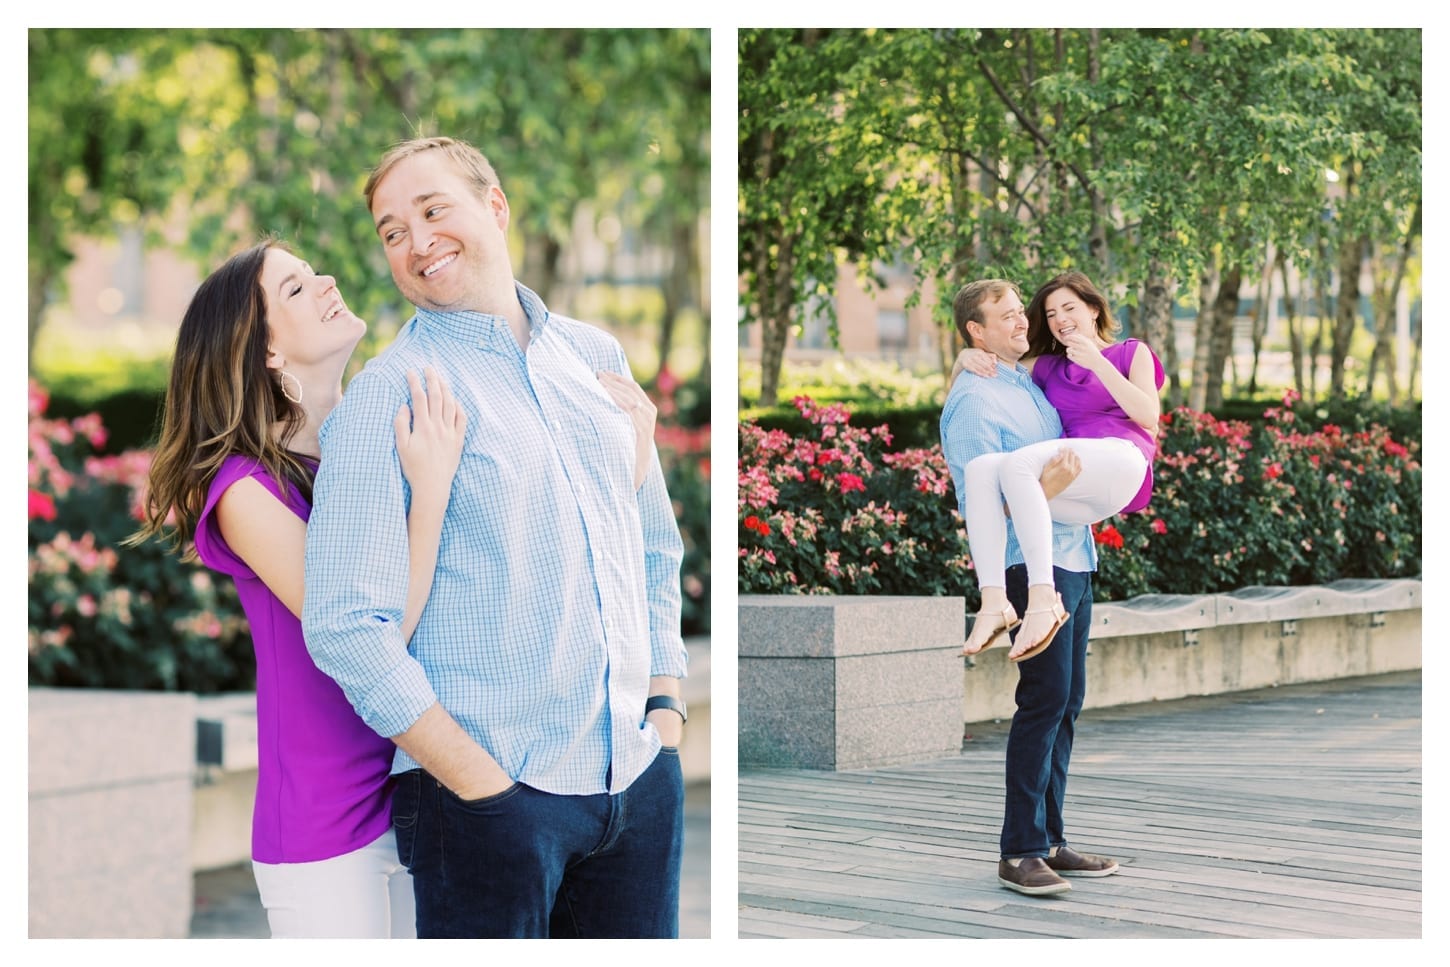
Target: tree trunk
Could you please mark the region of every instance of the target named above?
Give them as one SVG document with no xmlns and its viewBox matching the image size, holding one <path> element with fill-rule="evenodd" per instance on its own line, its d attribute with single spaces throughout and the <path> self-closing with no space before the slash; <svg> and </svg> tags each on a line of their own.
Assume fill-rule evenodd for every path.
<svg viewBox="0 0 1450 967">
<path fill-rule="evenodd" d="M 1379 261 L 1372 249 L 1370 254 L 1372 285 L 1371 309 L 1375 333 L 1375 341 L 1368 363 L 1365 378 L 1365 394 L 1373 395 L 1376 380 L 1380 366 L 1385 368 L 1387 398 L 1392 404 L 1397 401 L 1399 393 L 1395 368 L 1394 333 L 1395 307 L 1397 280 L 1386 277 L 1379 270 Z"/>
<path fill-rule="evenodd" d="M 1156 350 L 1164 366 L 1168 385 L 1168 408 L 1174 408 L 1183 402 L 1183 391 L 1179 374 L 1180 368 L 1172 317 L 1174 281 L 1166 276 L 1161 262 L 1154 261 L 1149 267 L 1149 276 L 1144 285 L 1140 316 L 1143 341 Z"/>
<path fill-rule="evenodd" d="M 1333 397 L 1343 397 L 1345 393 L 1346 369 L 1352 340 L 1357 323 L 1360 292 L 1360 276 L 1364 255 L 1369 241 L 1363 235 L 1345 239 L 1340 250 L 1338 264 L 1339 286 L 1331 348 L 1330 392 Z"/>
<path fill-rule="evenodd" d="M 1199 283 L 1199 308 L 1195 323 L 1194 340 L 1194 355 L 1191 373 L 1191 384 L 1189 402 L 1190 408 L 1202 412 L 1206 408 L 1212 338 L 1214 293 L 1217 271 L 1216 267 L 1208 267 L 1201 273 Z"/>
<path fill-rule="evenodd" d="M 1268 309 L 1272 293 L 1273 268 L 1277 260 L 1271 244 L 1267 252 L 1257 291 L 1252 317 L 1252 362 L 1248 381 L 1247 392 L 1251 398 L 1258 394 L 1258 373 L 1263 344 L 1267 334 L 1269 313 Z"/>
<path fill-rule="evenodd" d="M 781 239 L 773 267 L 770 262 L 768 242 L 762 238 L 756 246 L 757 258 L 756 277 L 760 292 L 758 304 L 762 325 L 761 386 L 760 407 L 770 407 L 776 404 L 781 369 L 791 326 L 793 261 L 793 239 Z"/>
<path fill-rule="evenodd" d="M 1316 328 L 1314 338 L 1309 348 L 1308 361 L 1308 393 L 1304 394 L 1306 399 L 1318 399 L 1318 361 L 1326 341 L 1329 316 L 1328 307 L 1328 241 L 1322 235 L 1318 241 L 1319 260 L 1313 273 L 1313 284 Z"/>
<path fill-rule="evenodd" d="M 1376 328 L 1376 342 L 1369 364 L 1366 384 L 1367 392 L 1373 393 L 1377 365 L 1383 364 L 1386 371 L 1388 399 L 1392 405 L 1398 403 L 1400 398 L 1395 347 L 1395 326 L 1391 324 L 1396 317 L 1396 307 L 1409 259 L 1420 234 L 1422 221 L 1422 205 L 1418 200 L 1409 228 L 1398 251 L 1393 271 L 1385 284 L 1380 285 L 1381 273 L 1373 273 L 1376 285 L 1374 297 Z"/>
<path fill-rule="evenodd" d="M 37 337 L 42 324 L 47 303 L 47 294 L 52 282 L 52 273 L 42 265 L 40 259 L 33 254 L 29 260 L 28 285 L 28 329 L 27 370 L 34 373 L 34 357 Z"/>
<path fill-rule="evenodd" d="M 525 235 L 525 254 L 523 262 L 524 275 L 519 279 L 537 294 L 546 305 L 550 304 L 558 281 L 561 246 L 552 236 L 542 232 L 530 232 Z"/>
<path fill-rule="evenodd" d="M 1292 370 L 1295 390 L 1302 398 L 1305 394 L 1304 363 L 1304 348 L 1300 315 L 1298 308 L 1302 300 L 1302 293 L 1297 297 L 1291 287 L 1288 263 L 1281 250 L 1276 256 L 1276 267 L 1280 275 L 1283 287 L 1287 329 L 1289 336 Z"/>
<path fill-rule="evenodd" d="M 1234 264 L 1223 276 L 1213 305 L 1212 322 L 1204 409 L 1211 411 L 1220 407 L 1223 401 L 1224 373 L 1228 359 L 1232 353 L 1233 329 L 1239 306 L 1239 291 L 1242 280 L 1242 265 Z"/>
<path fill-rule="evenodd" d="M 671 229 L 671 264 L 663 286 L 664 312 L 659 335 L 658 348 L 659 371 L 665 370 L 675 332 L 675 324 L 680 314 L 688 308 L 697 307 L 698 258 L 695 226 L 690 222 L 676 219 Z M 708 319 L 704 323 L 708 330 Z"/>
<path fill-rule="evenodd" d="M 951 151 L 948 156 L 950 177 L 948 188 L 951 205 L 951 216 L 958 225 L 969 223 L 971 216 L 971 168 L 966 155 Z M 953 254 L 953 263 L 948 276 L 954 292 L 971 280 L 977 255 L 976 242 L 978 232 L 959 242 Z M 938 341 L 941 372 L 944 382 L 949 378 L 957 355 L 965 346 L 952 318 L 943 329 L 942 337 Z M 993 175 L 984 169 L 978 176 L 980 184 L 985 184 Z"/>
<path fill-rule="evenodd" d="M 1422 349 L 1422 340 L 1424 328 L 1423 312 L 1420 323 L 1416 328 L 1415 337 L 1412 350 L 1409 377 L 1408 394 L 1411 399 L 1417 398 L 1420 394 L 1417 379 L 1420 372 Z"/>
</svg>

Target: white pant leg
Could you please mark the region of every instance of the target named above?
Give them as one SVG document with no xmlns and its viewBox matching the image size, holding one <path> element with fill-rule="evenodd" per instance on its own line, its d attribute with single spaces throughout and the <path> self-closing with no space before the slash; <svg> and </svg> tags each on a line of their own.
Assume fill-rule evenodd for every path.
<svg viewBox="0 0 1450 967">
<path fill-rule="evenodd" d="M 398 859 L 393 831 L 389 830 L 371 844 L 346 854 L 321 861 L 277 864 L 253 863 L 254 873 L 273 938 L 415 938 L 416 925 L 412 877 Z"/>
<path fill-rule="evenodd" d="M 1096 523 L 1122 510 L 1140 489 L 1148 466 L 1142 453 L 1132 442 L 1119 438 L 1066 438 L 1033 444 L 1009 453 L 999 469 L 999 485 L 1011 510 L 1012 521 L 1028 570 L 1028 585 L 1052 584 L 1052 521 L 1078 525 Z M 1065 446 L 1073 449 L 1081 462 L 1081 473 L 1064 491 L 1048 502 L 1041 488 L 1040 477 L 1045 466 Z"/>
<path fill-rule="evenodd" d="M 1142 452 L 1135 444 L 1123 438 L 1083 439 L 1063 440 L 1079 455 L 1083 471 L 1066 489 L 1049 502 L 1052 520 L 1068 524 L 1094 524 L 1122 511 L 1142 487 L 1148 468 L 1147 461 Z"/>
<path fill-rule="evenodd" d="M 965 520 L 972 561 L 979 587 L 1005 588 L 1005 552 L 1007 533 L 1002 491 L 999 480 L 1001 468 L 1008 453 L 986 453 L 975 458 L 964 467 Z"/>
</svg>

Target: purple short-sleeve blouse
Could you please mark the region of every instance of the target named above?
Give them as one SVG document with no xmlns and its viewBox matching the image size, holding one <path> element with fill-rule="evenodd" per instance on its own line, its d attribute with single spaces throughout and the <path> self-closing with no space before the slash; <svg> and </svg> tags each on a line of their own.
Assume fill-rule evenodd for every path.
<svg viewBox="0 0 1450 967">
<path fill-rule="evenodd" d="M 194 536 L 198 555 L 205 565 L 234 579 L 251 631 L 257 664 L 258 781 L 253 820 L 252 859 L 265 863 L 309 862 L 339 856 L 369 844 L 387 831 L 390 823 L 390 772 L 395 746 L 388 738 L 377 735 L 357 716 L 338 684 L 314 665 L 305 646 L 300 621 L 224 541 L 213 511 L 224 491 L 247 476 L 256 480 L 305 522 L 312 508 L 293 487 L 284 498 L 277 481 L 254 459 L 233 455 L 222 464 L 211 484 Z"/>
<path fill-rule="evenodd" d="M 1148 467 L 1142 487 L 1122 513 L 1139 511 L 1148 505 L 1152 494 L 1153 468 L 1157 445 L 1155 437 L 1127 416 L 1097 376 L 1087 369 L 1070 361 L 1063 355 L 1049 354 L 1036 358 L 1031 376 L 1058 412 L 1064 429 L 1063 436 L 1071 438 L 1096 438 L 1119 437 L 1134 443 L 1144 454 Z M 1105 347 L 1101 353 L 1127 378 L 1140 340 L 1127 339 Z M 1149 348 L 1149 354 L 1153 361 L 1155 385 L 1160 389 L 1164 381 L 1164 373 L 1160 360 Z"/>
</svg>

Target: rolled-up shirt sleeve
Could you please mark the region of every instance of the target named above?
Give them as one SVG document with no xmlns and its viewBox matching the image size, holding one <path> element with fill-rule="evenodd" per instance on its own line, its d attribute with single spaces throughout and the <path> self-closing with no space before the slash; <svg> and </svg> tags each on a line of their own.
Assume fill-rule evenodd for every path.
<svg viewBox="0 0 1450 967">
<path fill-rule="evenodd" d="M 407 730 L 438 699 L 420 664 L 410 655 L 401 630 L 408 581 L 407 488 L 396 453 L 393 417 L 406 398 L 406 385 L 401 379 L 395 388 L 385 374 L 365 371 L 353 380 L 344 399 L 329 416 L 321 429 L 321 462 L 315 485 L 306 543 L 305 592 L 302 619 L 305 641 L 315 664 L 337 681 L 360 717 L 380 735 L 395 736 Z"/>
</svg>

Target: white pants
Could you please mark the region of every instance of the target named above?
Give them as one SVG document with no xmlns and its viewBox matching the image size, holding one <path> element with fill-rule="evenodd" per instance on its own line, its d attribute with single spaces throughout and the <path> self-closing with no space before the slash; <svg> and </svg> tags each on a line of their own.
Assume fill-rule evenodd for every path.
<svg viewBox="0 0 1450 967">
<path fill-rule="evenodd" d="M 412 877 L 398 859 L 394 834 L 391 828 L 371 844 L 341 856 L 313 862 L 273 864 L 253 862 L 254 874 L 273 938 L 415 938 L 416 930 Z"/>
<path fill-rule="evenodd" d="M 1052 521 L 1078 525 L 1096 523 L 1121 511 L 1141 489 L 1148 468 L 1145 456 L 1132 442 L 1121 438 L 1061 438 L 1035 443 L 1011 452 L 984 454 L 972 460 L 964 470 L 966 521 L 970 548 L 979 586 L 1005 588 L 1006 502 L 1027 567 L 1029 585 L 1052 584 Z M 1048 502 L 1039 479 L 1046 464 L 1065 446 L 1077 452 L 1082 473 L 1061 493 Z"/>
</svg>

